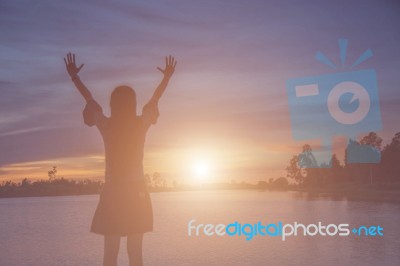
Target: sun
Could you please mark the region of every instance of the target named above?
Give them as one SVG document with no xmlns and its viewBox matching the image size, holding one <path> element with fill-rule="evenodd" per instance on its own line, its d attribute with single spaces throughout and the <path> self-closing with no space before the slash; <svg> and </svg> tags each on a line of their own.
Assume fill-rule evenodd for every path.
<svg viewBox="0 0 400 266">
<path fill-rule="evenodd" d="M 211 174 L 211 169 L 210 164 L 208 161 L 204 160 L 198 160 L 193 163 L 192 168 L 193 173 L 197 179 L 204 181 L 205 180 L 209 178 Z"/>
</svg>

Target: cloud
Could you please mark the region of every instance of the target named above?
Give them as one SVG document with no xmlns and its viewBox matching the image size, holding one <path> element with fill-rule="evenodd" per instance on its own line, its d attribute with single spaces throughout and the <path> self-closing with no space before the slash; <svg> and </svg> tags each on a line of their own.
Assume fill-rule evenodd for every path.
<svg viewBox="0 0 400 266">
<path fill-rule="evenodd" d="M 13 163 L 22 162 L 37 161 L 55 158 L 73 156 L 78 156 L 90 153 L 101 152 L 103 145 L 99 134 L 94 130 L 83 130 L 80 128 L 53 128 L 55 129 L 31 130 L 23 133 L 6 135 L 0 137 L 0 150 L 4 151 L 0 155 L 0 165 L 4 165 Z"/>
<path fill-rule="evenodd" d="M 0 149 L 8 152 L 0 154 L 0 165 L 18 162 L 43 160 L 55 157 L 80 156 L 94 152 L 103 152 L 99 132 L 83 127 L 81 113 L 83 102 L 67 76 L 62 58 L 68 50 L 75 52 L 79 63 L 85 63 L 81 76 L 106 111 L 111 89 L 120 83 L 132 85 L 138 93 L 138 106 L 142 106 L 150 96 L 162 76 L 154 69 L 163 63 L 163 56 L 170 53 L 177 56 L 179 62 L 175 76 L 160 104 L 162 115 L 158 125 L 150 131 L 148 141 L 150 152 L 163 147 L 163 141 L 172 141 L 178 145 L 185 145 L 203 139 L 228 143 L 277 148 L 277 142 L 284 151 L 291 149 L 292 142 L 285 87 L 286 79 L 330 73 L 336 71 L 323 66 L 312 58 L 317 50 L 322 50 L 335 61 L 339 59 L 337 39 L 345 37 L 350 39 L 349 62 L 365 49 L 372 48 L 375 58 L 363 66 L 377 68 L 384 120 L 388 122 L 385 130 L 396 131 L 398 88 L 399 79 L 396 71 L 400 57 L 399 49 L 400 35 L 396 26 L 400 24 L 399 5 L 393 2 L 382 5 L 372 1 L 362 7 L 353 1 L 344 8 L 336 3 L 315 3 L 311 1 L 299 4 L 282 2 L 246 1 L 225 2 L 221 1 L 171 1 L 129 2 L 70 1 L 60 2 L 0 1 L 1 55 L 0 60 Z"/>
</svg>

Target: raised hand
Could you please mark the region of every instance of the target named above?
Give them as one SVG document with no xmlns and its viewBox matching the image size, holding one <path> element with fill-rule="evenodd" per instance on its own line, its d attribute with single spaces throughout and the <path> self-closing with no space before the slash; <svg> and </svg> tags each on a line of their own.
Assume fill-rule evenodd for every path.
<svg viewBox="0 0 400 266">
<path fill-rule="evenodd" d="M 77 75 L 84 65 L 85 64 L 81 64 L 78 68 L 76 65 L 75 60 L 75 54 L 69 53 L 68 53 L 66 58 L 64 58 L 64 60 L 66 67 L 67 71 L 71 78 L 73 78 L 77 76 Z"/>
<path fill-rule="evenodd" d="M 168 57 L 165 57 L 165 62 L 166 64 L 164 69 L 157 67 L 157 69 L 163 73 L 165 77 L 169 79 L 173 74 L 175 70 L 175 65 L 176 67 L 177 62 L 174 57 L 173 58 L 170 54 Z"/>
</svg>

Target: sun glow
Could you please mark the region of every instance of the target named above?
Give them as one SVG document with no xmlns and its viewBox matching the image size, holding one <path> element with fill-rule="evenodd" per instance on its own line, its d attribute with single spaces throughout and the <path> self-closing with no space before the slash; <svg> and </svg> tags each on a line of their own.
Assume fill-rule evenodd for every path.
<svg viewBox="0 0 400 266">
<path fill-rule="evenodd" d="M 197 178 L 203 180 L 209 178 L 210 174 L 210 165 L 207 161 L 203 160 L 197 160 L 193 165 L 193 172 Z"/>
<path fill-rule="evenodd" d="M 181 153 L 180 165 L 179 166 L 182 170 L 182 174 L 185 178 L 188 184 L 197 185 L 211 182 L 212 183 L 217 182 L 217 180 L 221 178 L 220 172 L 220 168 L 224 161 L 221 160 L 220 152 L 215 149 L 211 148 L 195 148 L 197 147 L 188 149 Z"/>
<path fill-rule="evenodd" d="M 198 161 L 193 164 L 193 171 L 196 176 L 202 178 L 206 177 L 210 175 L 210 165 L 205 161 Z"/>
</svg>

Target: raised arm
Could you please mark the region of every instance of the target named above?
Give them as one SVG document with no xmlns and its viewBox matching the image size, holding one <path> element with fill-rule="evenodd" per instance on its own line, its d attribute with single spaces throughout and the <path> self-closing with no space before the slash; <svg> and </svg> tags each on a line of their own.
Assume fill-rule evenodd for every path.
<svg viewBox="0 0 400 266">
<path fill-rule="evenodd" d="M 78 68 L 76 65 L 75 60 L 75 54 L 68 53 L 66 58 L 64 58 L 64 60 L 68 74 L 69 74 L 74 84 L 86 101 L 87 102 L 91 100 L 92 100 L 92 96 L 90 92 L 80 79 L 78 75 L 79 71 L 81 70 L 84 65 L 85 64 L 81 64 Z"/>
<path fill-rule="evenodd" d="M 163 69 L 159 67 L 157 69 L 162 72 L 164 76 L 161 82 L 157 88 L 156 89 L 151 99 L 150 98 L 150 102 L 158 102 L 165 90 L 167 86 L 169 81 L 175 70 L 175 65 L 176 67 L 177 62 L 174 57 L 170 56 L 166 57 L 165 60 L 165 68 Z"/>
</svg>

